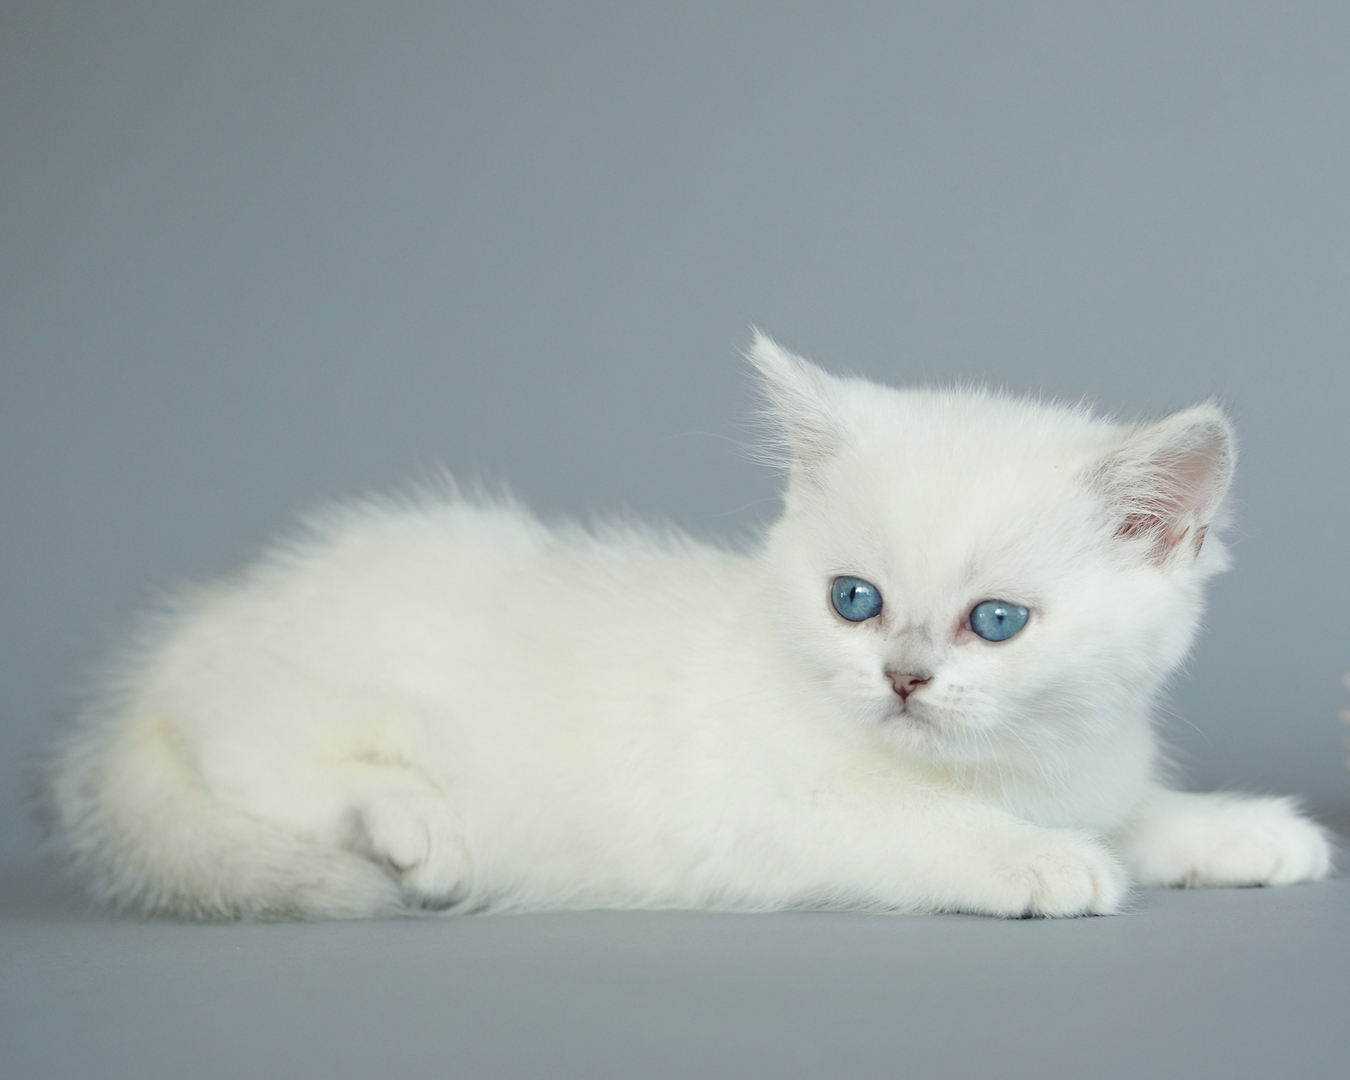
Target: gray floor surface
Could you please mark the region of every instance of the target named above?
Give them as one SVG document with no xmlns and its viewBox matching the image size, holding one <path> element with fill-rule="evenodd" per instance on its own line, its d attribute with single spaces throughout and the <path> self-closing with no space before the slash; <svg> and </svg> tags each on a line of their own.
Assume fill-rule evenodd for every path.
<svg viewBox="0 0 1350 1080">
<path fill-rule="evenodd" d="M 0 1074 L 8 1078 L 425 1077 L 773 1077 L 1226 1077 L 1342 1078 L 1350 1074 L 1350 879 L 1283 889 L 1140 892 L 1127 915 L 1064 921 L 794 913 L 762 916 L 609 912 L 313 924 L 197 925 L 117 919 L 89 911 L 41 870 L 8 868 L 0 892 Z"/>
</svg>

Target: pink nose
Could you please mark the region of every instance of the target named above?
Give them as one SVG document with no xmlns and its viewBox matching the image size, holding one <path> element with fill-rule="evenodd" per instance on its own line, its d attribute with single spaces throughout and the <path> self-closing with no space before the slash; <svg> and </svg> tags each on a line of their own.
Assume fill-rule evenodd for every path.
<svg viewBox="0 0 1350 1080">
<path fill-rule="evenodd" d="M 926 684 L 931 681 L 932 676 L 923 676 L 913 673 L 905 673 L 887 672 L 887 677 L 891 683 L 895 692 L 901 697 L 902 701 L 906 700 L 917 688 Z"/>
</svg>

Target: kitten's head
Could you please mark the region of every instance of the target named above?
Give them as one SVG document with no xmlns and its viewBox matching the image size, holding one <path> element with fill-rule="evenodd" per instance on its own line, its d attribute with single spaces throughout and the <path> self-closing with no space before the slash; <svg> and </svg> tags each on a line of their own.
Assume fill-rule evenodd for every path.
<svg viewBox="0 0 1350 1080">
<path fill-rule="evenodd" d="M 1201 614 L 1203 581 L 1227 563 L 1214 531 L 1236 458 L 1231 425 L 1216 405 L 1199 405 L 1150 424 L 1120 426 L 1074 408 L 975 390 L 899 391 L 858 379 L 836 379 L 758 335 L 749 356 L 760 371 L 789 471 L 784 514 L 771 530 L 765 558 L 770 602 L 795 663 L 813 676 L 841 712 L 881 727 L 902 746 L 946 758 L 978 761 L 989 752 L 1071 738 L 1146 709 L 1164 679 L 1185 658 Z"/>
</svg>

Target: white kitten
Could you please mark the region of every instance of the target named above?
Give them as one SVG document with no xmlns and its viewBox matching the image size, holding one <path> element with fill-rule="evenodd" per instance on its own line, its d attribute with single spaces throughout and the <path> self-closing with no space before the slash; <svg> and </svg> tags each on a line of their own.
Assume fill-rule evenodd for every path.
<svg viewBox="0 0 1350 1080">
<path fill-rule="evenodd" d="M 788 457 L 784 514 L 748 554 L 636 529 L 547 528 L 517 506 L 460 500 L 352 508 L 232 582 L 187 596 L 122 666 L 105 697 L 55 756 L 49 777 L 58 838 L 106 902 L 194 917 L 355 916 L 454 906 L 465 911 L 575 907 L 862 908 L 1065 915 L 1119 911 L 1131 879 L 1144 884 L 1272 884 L 1324 878 L 1331 868 L 1326 835 L 1284 800 L 1184 794 L 1161 788 L 1151 711 L 1160 686 L 1188 652 L 1202 608 L 1202 583 L 1226 563 L 1213 532 L 1235 459 L 1230 424 L 1215 405 L 1199 405 L 1152 424 L 1121 427 L 1079 410 L 979 392 L 895 390 L 829 376 L 759 336 L 752 347 Z"/>
</svg>

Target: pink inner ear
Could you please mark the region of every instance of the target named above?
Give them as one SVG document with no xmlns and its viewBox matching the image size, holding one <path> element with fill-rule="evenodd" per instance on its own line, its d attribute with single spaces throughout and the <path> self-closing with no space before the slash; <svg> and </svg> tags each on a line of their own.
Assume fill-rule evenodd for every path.
<svg viewBox="0 0 1350 1080">
<path fill-rule="evenodd" d="M 1153 536 L 1155 558 L 1164 558 L 1189 537 L 1195 554 L 1199 553 L 1211 520 L 1226 490 L 1231 470 L 1231 451 L 1226 433 L 1216 426 L 1206 430 L 1183 432 L 1181 448 L 1173 445 L 1151 454 L 1138 464 L 1126 501 L 1128 507 L 1117 530 L 1117 535 L 1129 537 Z"/>
<path fill-rule="evenodd" d="M 1135 537 L 1150 534 L 1155 535 L 1155 554 L 1160 557 L 1166 555 L 1192 533 L 1192 525 L 1181 525 L 1176 519 L 1152 513 L 1140 512 L 1127 514 L 1117 531 L 1117 536 Z M 1204 525 L 1194 530 L 1193 548 L 1195 554 L 1199 554 L 1209 525 Z"/>
</svg>

